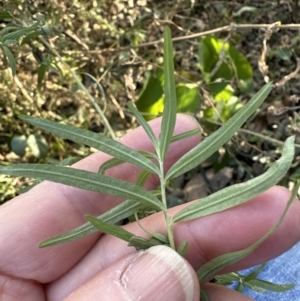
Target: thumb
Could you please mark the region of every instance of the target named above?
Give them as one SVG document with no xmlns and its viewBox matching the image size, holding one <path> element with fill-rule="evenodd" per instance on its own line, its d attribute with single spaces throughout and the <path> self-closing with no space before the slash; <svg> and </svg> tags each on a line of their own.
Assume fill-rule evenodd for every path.
<svg viewBox="0 0 300 301">
<path fill-rule="evenodd" d="M 200 300 L 200 295 L 199 284 L 195 273 L 189 263 L 171 248 L 164 246 L 156 246 L 146 250 L 133 253 L 121 259 L 98 274 L 80 287 L 64 300 L 69 301 L 74 300 L 79 301 L 83 300 L 124 301 L 159 301 L 163 300 L 184 301 L 196 301 Z"/>
</svg>

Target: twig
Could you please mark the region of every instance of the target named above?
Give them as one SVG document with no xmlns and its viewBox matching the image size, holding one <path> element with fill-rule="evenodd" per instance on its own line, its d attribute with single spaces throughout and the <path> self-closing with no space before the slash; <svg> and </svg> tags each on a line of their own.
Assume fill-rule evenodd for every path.
<svg viewBox="0 0 300 301">
<path fill-rule="evenodd" d="M 265 33 L 265 36 L 263 42 L 263 46 L 262 53 L 258 62 L 258 65 L 259 69 L 263 76 L 266 83 L 269 82 L 268 71 L 268 66 L 266 63 L 267 46 L 267 42 L 271 37 L 273 33 L 279 30 L 281 23 L 282 22 L 275 22 L 268 27 Z"/>
<path fill-rule="evenodd" d="M 175 42 L 192 39 L 200 37 L 214 34 L 222 32 L 226 32 L 234 30 L 257 29 L 265 29 L 270 28 L 274 24 L 238 24 L 232 23 L 228 25 L 210 30 L 192 34 L 182 36 L 173 38 L 172 41 Z M 116 52 L 120 52 L 130 50 L 134 48 L 140 48 L 147 47 L 163 43 L 162 39 L 144 43 L 137 45 L 132 45 L 124 47 L 114 48 L 110 48 L 99 50 L 94 50 L 86 51 L 89 53 L 103 53 L 112 52 L 110 53 Z M 300 29 L 300 24 L 280 24 L 277 29 Z M 68 54 L 76 53 L 79 51 L 62 51 Z M 275 22 L 278 23 L 280 22 Z"/>
</svg>

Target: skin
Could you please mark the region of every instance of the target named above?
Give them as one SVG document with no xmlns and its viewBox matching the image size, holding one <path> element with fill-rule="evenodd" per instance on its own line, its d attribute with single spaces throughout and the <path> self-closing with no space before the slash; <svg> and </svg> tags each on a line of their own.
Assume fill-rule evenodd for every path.
<svg viewBox="0 0 300 301">
<path fill-rule="evenodd" d="M 1 300 L 37 300 L 41 301 L 76 300 L 100 300 L 135 300 L 133 283 L 143 288 L 152 279 L 151 286 L 156 289 L 138 300 L 154 300 L 155 293 L 161 301 L 165 295 L 170 300 L 199 300 L 199 287 L 193 269 L 197 269 L 208 261 L 222 254 L 243 249 L 258 240 L 275 224 L 282 213 L 290 195 L 287 189 L 277 186 L 244 204 L 223 212 L 192 221 L 176 224 L 174 229 L 176 245 L 186 239 L 189 243 L 189 249 L 185 260 L 177 257 L 176 253 L 163 247 L 156 252 L 136 252 L 134 248 L 129 248 L 126 243 L 113 237 L 97 233 L 70 243 L 42 249 L 36 246 L 45 239 L 70 230 L 84 223 L 84 214 L 99 215 L 122 201 L 117 198 L 45 181 L 26 193 L 17 197 L 0 207 L 0 292 Z M 300 240 L 300 202 L 293 202 L 283 222 L 276 232 L 246 258 L 222 271 L 227 272 L 249 267 L 265 262 L 283 253 Z M 171 145 L 165 164 L 166 170 L 181 156 L 201 141 L 200 134 Z M 224 300 L 246 301 L 251 299 L 225 287 L 209 283 L 204 285 L 213 301 Z M 140 127 L 119 140 L 133 149 L 153 151 L 151 143 Z M 96 172 L 101 164 L 111 157 L 98 152 L 75 164 L 74 167 Z M 140 169 L 128 164 L 124 164 L 109 171 L 110 175 L 133 183 Z M 158 213 L 141 221 L 143 227 L 155 232 L 166 233 L 164 220 L 162 214 Z M 168 256 L 174 256 L 174 262 L 181 262 L 191 280 L 191 285 L 183 284 L 178 280 L 176 268 L 170 270 L 170 266 L 165 265 Z M 178 115 L 175 130 L 176 134 L 195 128 L 199 124 L 192 118 L 185 115 Z M 124 227 L 130 231 L 142 236 L 148 237 L 135 222 Z M 154 189 L 158 183 L 157 177 L 151 177 L 146 184 L 147 189 Z M 161 120 L 157 119 L 149 123 L 158 136 Z M 174 283 L 179 281 L 182 285 L 178 294 L 175 287 L 164 290 L 169 282 Z M 166 275 L 162 283 L 156 275 L 153 266 L 161 267 L 161 275 Z M 169 209 L 172 216 L 187 204 Z M 125 285 L 121 284 L 125 274 L 131 280 Z M 191 291 L 188 299 L 183 293 L 183 289 Z M 176 291 L 176 298 L 170 297 Z M 147 267 L 147 262 L 153 263 Z"/>
</svg>

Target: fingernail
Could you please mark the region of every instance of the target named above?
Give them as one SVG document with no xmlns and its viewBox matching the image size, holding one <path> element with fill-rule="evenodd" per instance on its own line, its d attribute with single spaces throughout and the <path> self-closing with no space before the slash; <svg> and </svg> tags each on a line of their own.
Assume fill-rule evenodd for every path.
<svg viewBox="0 0 300 301">
<path fill-rule="evenodd" d="M 160 300 L 185 301 L 199 300 L 199 297 L 195 296 L 199 293 L 198 283 L 192 269 L 189 265 L 180 255 L 170 248 L 165 246 L 155 246 L 141 253 L 134 259 L 132 263 L 128 265 L 121 278 L 120 281 L 126 292 L 131 300 L 150 301 Z"/>
</svg>

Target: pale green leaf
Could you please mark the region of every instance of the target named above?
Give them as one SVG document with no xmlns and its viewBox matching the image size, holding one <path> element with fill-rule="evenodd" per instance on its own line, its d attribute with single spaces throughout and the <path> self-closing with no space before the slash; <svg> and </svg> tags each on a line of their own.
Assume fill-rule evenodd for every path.
<svg viewBox="0 0 300 301">
<path fill-rule="evenodd" d="M 109 223 L 113 224 L 118 222 L 134 214 L 136 211 L 145 207 L 144 204 L 141 204 L 135 201 L 130 200 L 126 200 L 103 214 L 97 217 L 97 218 Z M 45 240 L 38 247 L 44 247 L 56 245 L 72 241 L 84 237 L 93 233 L 97 231 L 93 225 L 89 222 L 62 234 Z"/>
<path fill-rule="evenodd" d="M 295 286 L 295 284 L 279 284 L 273 283 L 259 279 L 251 279 L 250 281 L 244 282 L 245 286 L 257 291 L 260 290 L 267 290 L 275 292 L 284 292 L 293 289 Z"/>
<path fill-rule="evenodd" d="M 5 20 L 3 19 L 8 19 L 6 20 L 11 19 L 13 18 L 13 17 L 10 12 L 6 11 L 0 11 L 0 19 Z"/>
<path fill-rule="evenodd" d="M 266 263 L 265 263 L 261 265 L 257 268 L 244 278 L 245 283 L 246 282 L 256 278 L 259 274 L 265 267 L 268 264 Z"/>
<path fill-rule="evenodd" d="M 290 198 L 285 208 L 283 213 L 278 221 L 272 229 L 267 232 L 263 237 L 253 244 L 247 248 L 243 250 L 224 254 L 213 259 L 204 265 L 199 269 L 197 271 L 198 278 L 201 284 L 202 284 L 210 280 L 220 271 L 226 267 L 235 263 L 239 261 L 247 256 L 251 253 L 263 242 L 277 230 L 285 216 L 287 211 L 297 195 L 300 184 L 299 181 L 294 187 Z"/>
<path fill-rule="evenodd" d="M 202 199 L 198 200 L 177 213 L 173 218 L 174 222 L 191 220 L 225 210 L 243 203 L 265 191 L 277 183 L 286 173 L 290 167 L 294 157 L 294 136 L 287 139 L 284 145 L 281 158 L 272 164 L 270 168 L 263 174 L 244 183 L 232 185 Z"/>
<path fill-rule="evenodd" d="M 200 300 L 203 301 L 211 301 L 211 299 L 208 293 L 205 289 L 206 288 L 201 287 L 200 294 Z"/>
<path fill-rule="evenodd" d="M 131 233 L 123 228 L 119 226 L 108 223 L 101 220 L 97 218 L 90 215 L 85 215 L 85 217 L 95 228 L 103 233 L 115 236 L 116 237 L 125 241 L 129 242 L 131 240 L 130 239 L 135 235 Z"/>
<path fill-rule="evenodd" d="M 41 63 L 38 69 L 38 83 L 37 88 L 39 92 L 41 89 L 42 84 L 44 79 L 47 72 L 50 67 L 50 64 L 49 64 L 45 62 Z"/>
<path fill-rule="evenodd" d="M 100 169 L 99 167 L 98 173 L 102 174 L 104 175 L 107 170 L 108 169 L 112 168 L 124 163 L 124 161 L 116 158 L 112 158 L 108 160 L 101 164 Z"/>
<path fill-rule="evenodd" d="M 130 110 L 136 118 L 138 122 L 143 128 L 147 135 L 151 141 L 155 149 L 157 148 L 157 140 L 152 129 L 141 114 L 131 102 L 128 102 L 127 105 Z"/>
<path fill-rule="evenodd" d="M 201 128 L 199 127 L 200 128 L 195 128 L 195 129 L 184 132 L 173 136 L 171 140 L 171 144 L 172 143 L 185 139 L 186 139 L 195 135 L 199 133 L 200 131 L 201 133 Z"/>
<path fill-rule="evenodd" d="M 157 166 L 150 160 L 146 158 L 138 152 L 124 145 L 119 142 L 101 134 L 91 132 L 87 130 L 81 129 L 71 126 L 37 118 L 22 115 L 20 118 L 25 121 L 35 126 L 65 138 L 73 141 L 77 143 L 87 145 L 110 155 L 116 158 L 138 166 L 151 172 L 158 174 L 159 170 Z"/>
<path fill-rule="evenodd" d="M 272 83 L 268 83 L 241 109 L 221 127 L 211 135 L 179 159 L 170 169 L 166 175 L 166 179 L 170 179 L 178 176 L 190 170 L 200 164 L 209 157 L 215 152 L 232 137 L 235 133 L 251 115 L 252 115 L 265 99 L 270 92 L 272 87 Z"/>
<path fill-rule="evenodd" d="M 12 74 L 12 76 L 15 76 L 16 74 L 16 62 L 14 57 L 11 51 L 10 50 L 6 45 L 0 44 L 1 47 L 4 53 L 5 57 L 7 60 L 10 66 Z"/>
<path fill-rule="evenodd" d="M 170 27 L 166 27 L 164 33 L 164 102 L 165 102 L 161 126 L 161 132 L 159 138 L 159 149 L 160 159 L 164 160 L 168 150 L 173 135 L 176 119 L 176 110 L 177 106 L 176 93 L 174 71 L 173 54 L 173 50 Z"/>
<path fill-rule="evenodd" d="M 128 246 L 132 246 L 136 248 L 137 250 L 146 249 L 154 246 L 161 245 L 162 245 L 162 242 L 154 238 L 148 239 L 141 237 L 137 236 L 133 236 L 130 240 Z"/>
<path fill-rule="evenodd" d="M 177 250 L 177 253 L 181 255 L 183 257 L 185 257 L 188 250 L 188 241 L 183 241 L 180 245 Z"/>
<path fill-rule="evenodd" d="M 135 184 L 141 187 L 143 187 L 147 179 L 150 177 L 151 173 L 147 172 L 149 171 L 144 170 L 140 172 L 135 182 Z"/>
<path fill-rule="evenodd" d="M 98 173 L 105 174 L 106 171 L 111 168 L 115 167 L 124 163 L 125 163 L 124 161 L 116 158 L 112 158 L 102 163 L 98 171 Z M 145 151 L 138 151 L 141 155 L 145 156 L 145 158 L 153 159 L 157 159 L 156 155 L 152 153 Z"/>
<path fill-rule="evenodd" d="M 21 37 L 27 33 L 32 31 L 36 29 L 39 25 L 39 23 L 38 21 L 36 22 L 30 26 L 26 27 L 19 28 L 19 29 L 4 35 L 2 39 L 2 42 L 5 43 L 9 40 L 17 40 Z"/>
<path fill-rule="evenodd" d="M 0 167 L 0 173 L 13 176 L 22 176 L 41 179 L 42 180 L 47 180 L 79 188 L 112 195 L 127 199 L 131 199 L 138 202 L 145 202 L 145 204 L 151 205 L 158 209 L 164 209 L 164 207 L 160 201 L 151 193 L 138 186 L 118 179 L 105 176 L 100 174 L 68 167 L 56 166 L 45 164 L 17 164 L 10 166 Z"/>
</svg>

